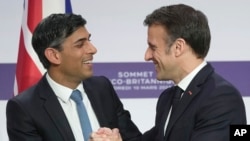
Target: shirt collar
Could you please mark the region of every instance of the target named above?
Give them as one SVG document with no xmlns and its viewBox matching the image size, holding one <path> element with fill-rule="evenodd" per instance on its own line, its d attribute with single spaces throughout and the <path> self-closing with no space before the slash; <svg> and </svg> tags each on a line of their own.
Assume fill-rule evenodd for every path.
<svg viewBox="0 0 250 141">
<path fill-rule="evenodd" d="M 69 101 L 71 94 L 73 90 L 70 88 L 64 86 L 56 82 L 50 77 L 48 73 L 46 74 L 46 78 L 49 84 L 57 97 L 63 101 L 65 103 Z M 83 88 L 83 84 L 81 83 L 77 86 L 76 90 L 77 88 L 81 93 L 82 95 L 84 91 Z"/>
<path fill-rule="evenodd" d="M 184 90 L 185 91 L 190 83 L 191 83 L 192 80 L 196 75 L 207 63 L 208 62 L 204 61 L 199 65 L 198 65 L 194 70 L 181 80 L 178 84 L 178 86 Z"/>
</svg>

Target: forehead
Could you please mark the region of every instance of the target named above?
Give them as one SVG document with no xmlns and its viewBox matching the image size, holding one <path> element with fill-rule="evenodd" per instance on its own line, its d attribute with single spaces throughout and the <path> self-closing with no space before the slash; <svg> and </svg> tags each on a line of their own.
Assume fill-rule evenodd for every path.
<svg viewBox="0 0 250 141">
<path fill-rule="evenodd" d="M 154 25 L 150 25 L 148 28 L 148 36 L 166 36 L 167 34 L 165 29 L 164 26 L 156 24 L 152 24 Z"/>
<path fill-rule="evenodd" d="M 76 43 L 80 41 L 84 41 L 89 39 L 90 35 L 90 34 L 86 28 L 84 27 L 80 27 L 76 30 L 69 36 L 64 40 L 63 45 L 71 45 Z"/>
<path fill-rule="evenodd" d="M 72 33 L 68 38 L 69 39 L 76 39 L 77 40 L 79 38 L 88 38 L 90 33 L 88 32 L 87 28 L 83 27 L 80 27 Z"/>
<path fill-rule="evenodd" d="M 89 33 L 86 27 L 80 27 L 72 33 L 71 36 L 78 36 L 76 35 L 81 36 L 79 35 L 84 36 L 88 36 L 89 34 Z"/>
<path fill-rule="evenodd" d="M 164 40 L 164 42 L 167 37 L 168 36 L 166 31 L 164 27 L 164 26 L 156 24 L 152 24 L 154 25 L 150 25 L 148 28 L 148 39 L 150 42 L 155 41 Z"/>
</svg>

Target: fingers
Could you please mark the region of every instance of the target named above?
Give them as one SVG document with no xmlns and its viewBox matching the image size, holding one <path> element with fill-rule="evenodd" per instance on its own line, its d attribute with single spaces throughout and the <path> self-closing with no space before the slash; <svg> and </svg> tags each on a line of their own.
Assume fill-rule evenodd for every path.
<svg viewBox="0 0 250 141">
<path fill-rule="evenodd" d="M 118 128 L 114 128 L 113 130 L 112 128 L 112 133 L 113 141 L 122 141 L 121 134 L 120 136 L 119 129 Z"/>
<path fill-rule="evenodd" d="M 111 132 L 115 133 L 119 133 L 119 129 L 117 128 L 115 128 L 111 130 L 113 131 Z"/>
<path fill-rule="evenodd" d="M 115 128 L 111 130 L 110 128 L 103 127 L 99 129 L 95 132 L 91 133 L 89 141 L 122 141 L 122 139 L 119 132 L 119 129 Z"/>
<path fill-rule="evenodd" d="M 113 131 L 109 128 L 105 127 L 101 127 L 103 128 L 99 128 L 96 133 L 99 134 L 105 134 L 109 135 L 112 134 Z"/>
</svg>

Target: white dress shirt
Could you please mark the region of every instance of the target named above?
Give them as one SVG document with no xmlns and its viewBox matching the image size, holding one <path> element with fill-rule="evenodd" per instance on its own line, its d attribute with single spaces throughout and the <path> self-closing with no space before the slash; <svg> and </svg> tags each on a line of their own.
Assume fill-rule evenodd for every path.
<svg viewBox="0 0 250 141">
<path fill-rule="evenodd" d="M 71 94 L 73 90 L 60 84 L 59 84 L 53 80 L 52 79 L 47 72 L 46 77 L 47 79 L 49 84 L 56 95 L 60 103 L 68 121 L 70 125 L 72 131 L 76 140 L 77 141 L 84 141 L 80 121 L 78 115 L 76 106 L 75 102 L 71 99 L 70 98 Z M 87 111 L 90 121 L 93 132 L 100 128 L 100 126 L 96 116 L 93 110 L 89 100 L 83 88 L 83 86 L 81 82 L 78 87 L 75 89 L 78 89 L 81 93 L 83 98 L 83 102 Z"/>
</svg>

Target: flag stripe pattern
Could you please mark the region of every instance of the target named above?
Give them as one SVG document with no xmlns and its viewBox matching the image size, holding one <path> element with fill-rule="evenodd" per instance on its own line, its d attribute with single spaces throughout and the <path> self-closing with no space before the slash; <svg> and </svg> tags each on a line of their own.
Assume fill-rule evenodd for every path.
<svg viewBox="0 0 250 141">
<path fill-rule="evenodd" d="M 45 70 L 40 62 L 38 57 L 33 49 L 33 48 L 31 44 L 32 32 L 33 34 L 35 28 L 40 21 L 52 13 L 71 13 L 72 11 L 71 4 L 70 0 L 24 0 L 23 16 L 22 21 L 20 36 L 18 55 L 17 59 L 16 72 L 14 86 L 14 95 L 16 95 L 20 93 L 29 87 L 35 84 L 42 76 L 45 72 L 47 70 Z"/>
<path fill-rule="evenodd" d="M 41 4 L 42 6 L 42 0 L 29 0 L 28 3 L 28 8 L 27 6 L 28 11 L 27 16 L 28 14 L 27 21 L 28 27 L 31 33 L 33 33 L 36 26 L 40 21 L 42 18 L 42 9 Z"/>
</svg>

